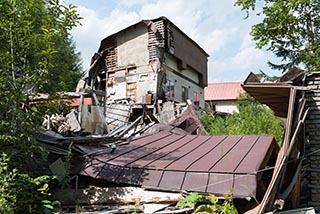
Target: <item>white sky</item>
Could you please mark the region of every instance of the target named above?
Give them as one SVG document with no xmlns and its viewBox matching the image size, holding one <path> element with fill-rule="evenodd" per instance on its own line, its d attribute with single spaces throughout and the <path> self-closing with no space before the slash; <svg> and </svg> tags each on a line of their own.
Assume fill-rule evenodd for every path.
<svg viewBox="0 0 320 214">
<path fill-rule="evenodd" d="M 84 69 L 89 68 L 91 58 L 98 49 L 102 39 L 130 25 L 138 22 L 143 19 L 153 19 L 161 16 L 165 16 L 170 20 L 203 48 L 210 56 L 208 60 L 208 83 L 219 82 L 244 81 L 250 72 L 258 73 L 260 69 L 270 75 L 281 75 L 280 71 L 272 71 L 267 65 L 268 60 L 274 61 L 274 57 L 272 53 L 261 50 L 255 49 L 255 44 L 251 40 L 249 33 L 252 25 L 259 22 L 259 17 L 252 16 L 248 19 L 244 21 L 245 13 L 241 11 L 240 7 L 233 6 L 235 0 L 64 0 L 66 4 L 70 4 L 77 5 L 79 14 L 83 18 L 81 21 L 82 25 L 73 29 L 71 33 L 76 43 L 77 48 L 81 53 Z"/>
</svg>

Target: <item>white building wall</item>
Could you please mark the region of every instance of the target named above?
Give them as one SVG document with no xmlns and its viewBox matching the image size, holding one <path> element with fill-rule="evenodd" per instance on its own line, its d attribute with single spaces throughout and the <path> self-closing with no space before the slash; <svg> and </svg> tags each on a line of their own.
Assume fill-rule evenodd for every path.
<svg viewBox="0 0 320 214">
<path fill-rule="evenodd" d="M 146 26 L 142 25 L 137 25 L 136 28 L 130 29 L 128 29 L 128 32 L 123 32 L 125 33 L 121 34 L 116 38 L 117 42 L 118 64 L 119 67 L 124 66 L 133 65 L 140 66 L 144 65 L 148 65 L 149 61 L 148 42 L 148 30 Z"/>
<path fill-rule="evenodd" d="M 220 112 L 232 114 L 235 112 L 239 112 L 238 108 L 237 107 L 237 101 L 214 101 L 216 102 L 211 101 L 210 104 L 211 102 L 214 106 L 215 104 L 215 111 Z"/>
<path fill-rule="evenodd" d="M 148 36 L 148 28 L 144 25 L 137 25 L 136 27 L 131 29 L 127 29 L 124 33 L 119 34 L 116 38 L 117 44 L 117 53 L 118 67 L 123 67 L 123 69 L 118 69 L 115 73 L 115 77 L 119 73 L 124 75 L 115 78 L 114 84 L 107 86 L 107 101 L 111 101 L 121 99 L 129 98 L 134 98 L 136 103 L 145 103 L 145 97 L 148 92 L 155 94 L 157 89 L 157 73 L 149 63 Z M 129 68 L 125 68 L 129 66 Z"/>
</svg>

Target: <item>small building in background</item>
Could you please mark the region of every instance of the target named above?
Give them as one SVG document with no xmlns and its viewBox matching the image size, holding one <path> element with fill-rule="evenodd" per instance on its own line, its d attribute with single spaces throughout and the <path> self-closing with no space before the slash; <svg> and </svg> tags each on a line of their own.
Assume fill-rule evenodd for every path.
<svg viewBox="0 0 320 214">
<path fill-rule="evenodd" d="M 209 55 L 193 40 L 169 20 L 165 16 L 150 20 L 143 20 L 107 37 L 102 40 L 99 48 L 92 58 L 91 65 L 88 74 L 87 84 L 94 90 L 101 90 L 106 92 L 106 102 L 112 102 L 123 99 L 128 99 L 136 104 L 151 104 L 158 103 L 158 99 L 164 101 L 169 100 L 177 102 L 185 102 L 190 99 L 197 106 L 204 107 L 204 87 L 207 86 L 207 59 Z"/>
<path fill-rule="evenodd" d="M 204 92 L 205 94 L 205 98 L 206 108 L 211 110 L 214 112 L 224 113 L 231 114 L 234 112 L 238 112 L 237 104 L 237 100 L 242 93 L 244 93 L 244 91 L 241 86 L 242 82 L 226 82 L 224 83 L 209 83 Z"/>
</svg>

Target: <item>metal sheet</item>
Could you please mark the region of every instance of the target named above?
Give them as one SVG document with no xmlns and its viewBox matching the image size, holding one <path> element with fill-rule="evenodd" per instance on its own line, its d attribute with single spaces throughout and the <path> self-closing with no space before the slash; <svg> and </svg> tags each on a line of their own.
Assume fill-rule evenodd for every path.
<svg viewBox="0 0 320 214">
<path fill-rule="evenodd" d="M 234 175 L 232 174 L 226 174 L 214 173 L 210 173 L 209 176 L 209 181 L 207 187 L 206 192 L 213 193 L 217 195 L 221 195 L 232 192 L 233 188 Z M 236 198 L 236 196 L 233 197 Z"/>
<path fill-rule="evenodd" d="M 90 144 L 78 143 L 75 138 L 74 150 L 86 155 L 85 161 L 77 161 L 71 166 L 77 167 L 78 171 L 72 170 L 73 172 L 110 182 L 154 188 L 158 189 L 180 191 L 180 190 L 201 192 L 222 195 L 231 191 L 234 198 L 253 197 L 259 191 L 257 183 L 260 179 L 257 170 L 265 167 L 270 157 L 270 152 L 274 152 L 273 148 L 277 147 L 276 141 L 270 136 L 218 136 L 184 135 L 172 133 L 169 131 L 163 131 L 158 133 L 143 136 L 133 139 L 128 139 L 127 144 L 122 141 L 113 143 L 118 146 L 113 150 L 98 144 Z"/>
<path fill-rule="evenodd" d="M 222 140 L 218 141 L 216 137 L 217 136 L 211 136 L 209 140 L 211 142 L 212 146 L 213 149 L 208 153 L 188 168 L 191 170 L 208 171 L 215 171 L 211 169 L 225 156 L 225 155 L 241 138 L 241 136 L 225 136 Z"/>
<path fill-rule="evenodd" d="M 208 173 L 202 173 L 188 172 L 187 174 L 186 172 L 185 180 L 183 184 L 182 189 L 187 189 L 190 191 L 202 192 L 206 192 L 206 190 L 208 179 Z"/>
</svg>

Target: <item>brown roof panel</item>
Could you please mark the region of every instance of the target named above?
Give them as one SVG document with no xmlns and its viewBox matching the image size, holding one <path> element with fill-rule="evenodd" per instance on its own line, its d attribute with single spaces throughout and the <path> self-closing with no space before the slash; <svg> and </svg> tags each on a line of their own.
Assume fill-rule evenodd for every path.
<svg viewBox="0 0 320 214">
<path fill-rule="evenodd" d="M 254 175 L 250 175 L 246 174 L 242 175 L 236 174 L 234 176 L 234 183 L 233 194 L 238 196 L 239 197 L 246 197 L 251 194 L 255 196 L 258 190 L 257 189 L 258 184 L 257 183 L 257 177 Z"/>
<path fill-rule="evenodd" d="M 211 167 L 211 171 L 218 172 L 234 172 L 238 165 L 240 165 L 245 156 L 249 153 L 252 147 L 255 143 L 258 138 L 257 136 L 242 136 L 240 140 L 235 143 L 229 150 L 223 152 L 223 156 L 216 165 L 212 168 Z"/>
<path fill-rule="evenodd" d="M 277 145 L 273 137 L 269 136 L 203 136 L 181 135 L 176 134 L 165 131 L 151 135 L 137 138 L 130 141 L 128 145 L 118 146 L 116 150 L 111 152 L 105 149 L 100 153 L 93 154 L 87 157 L 87 161 L 83 165 L 80 173 L 86 175 L 97 178 L 104 179 L 111 182 L 174 190 L 180 190 L 206 192 L 216 194 L 223 194 L 234 189 L 233 197 L 250 197 L 253 195 L 247 191 L 248 189 L 257 191 L 257 181 L 260 179 L 255 172 L 260 169 L 265 167 L 270 157 L 270 154 Z M 87 152 L 92 145 L 83 145 L 75 144 L 74 147 L 86 147 Z M 247 189 L 241 187 L 246 185 Z"/>
<path fill-rule="evenodd" d="M 266 150 L 264 146 L 264 142 L 266 142 L 274 140 L 275 139 L 271 136 L 259 136 L 259 137 L 256 142 L 253 146 L 251 150 L 255 152 L 250 152 L 248 153 L 237 167 L 235 171 L 235 172 L 240 173 L 248 173 L 248 169 L 251 169 L 255 171 L 258 171 L 262 165 L 263 165 L 267 164 L 262 162 L 266 160 L 267 158 L 267 161 L 273 151 L 273 149 Z M 272 144 L 274 145 L 274 149 L 277 150 L 277 146 L 275 142 Z M 264 159 L 258 158 L 260 157 L 265 157 Z M 254 161 L 251 160 L 256 160 Z"/>
<path fill-rule="evenodd" d="M 175 142 L 181 138 L 183 138 L 184 137 L 180 135 L 170 134 L 167 137 L 163 138 L 157 140 L 157 139 L 152 140 L 152 143 L 150 143 L 146 146 L 142 147 L 138 147 L 134 149 L 130 150 L 130 152 L 126 155 L 120 155 L 111 159 L 108 160 L 108 162 L 113 164 L 120 165 L 127 165 L 131 164 L 135 166 L 142 166 L 140 162 L 153 160 L 149 158 L 150 154 L 156 154 L 161 155 L 161 153 L 157 153 L 157 151 L 169 145 L 173 142 Z M 145 140 L 144 138 L 143 141 Z"/>
<path fill-rule="evenodd" d="M 166 147 L 161 150 L 157 151 L 164 155 L 150 154 L 150 156 L 152 156 L 153 155 L 153 159 L 152 157 L 150 157 L 149 163 L 145 165 L 146 160 L 140 160 L 141 165 L 142 165 L 151 169 L 153 168 L 158 169 L 162 169 L 166 166 L 170 165 L 170 163 L 181 157 L 179 154 L 172 154 L 175 152 L 179 152 L 181 148 L 182 147 L 189 144 L 191 142 L 195 142 L 195 141 L 198 136 L 194 135 L 187 135 L 182 138 L 178 140 Z M 160 157 L 155 159 L 154 155 Z"/>
<path fill-rule="evenodd" d="M 241 139 L 241 136 L 224 136 L 224 138 L 220 140 L 217 140 L 216 136 L 212 136 L 210 139 L 211 145 L 211 149 L 208 149 L 208 153 L 204 156 L 203 156 L 196 162 L 192 164 L 189 168 L 189 170 L 200 171 L 213 171 L 212 168 L 224 157 L 226 153 L 230 151 L 235 144 Z"/>
<path fill-rule="evenodd" d="M 180 158 L 165 168 L 165 169 L 174 170 L 178 170 L 182 169 L 184 170 L 188 169 L 191 165 L 197 162 L 200 158 L 204 156 L 208 153 L 208 148 L 210 152 L 210 150 L 213 146 L 213 142 L 219 142 L 226 137 L 222 136 L 213 136 L 209 138 L 206 136 L 199 136 L 195 142 L 195 143 L 199 144 L 198 145 L 191 147 L 187 143 L 184 148 L 188 150 L 188 152 L 183 151 L 185 150 L 175 152 L 172 154 L 178 153 L 182 156 Z M 214 141 L 210 141 L 211 138 L 214 138 Z"/>
<path fill-rule="evenodd" d="M 167 189 L 171 189 L 180 190 L 184 181 L 185 175 L 185 171 L 164 171 L 163 175 L 162 176 L 161 180 L 159 184 L 159 187 Z"/>
<path fill-rule="evenodd" d="M 226 174 L 214 173 L 210 173 L 209 176 L 209 181 L 207 187 L 206 192 L 213 193 L 218 195 L 222 195 L 227 193 L 232 192 L 233 188 L 234 179 L 234 175 L 232 174 Z"/>
<path fill-rule="evenodd" d="M 206 189 L 208 181 L 208 173 L 201 173 L 187 172 L 185 178 L 182 188 L 183 189 L 189 189 L 189 191 L 204 192 L 206 192 Z"/>
</svg>

